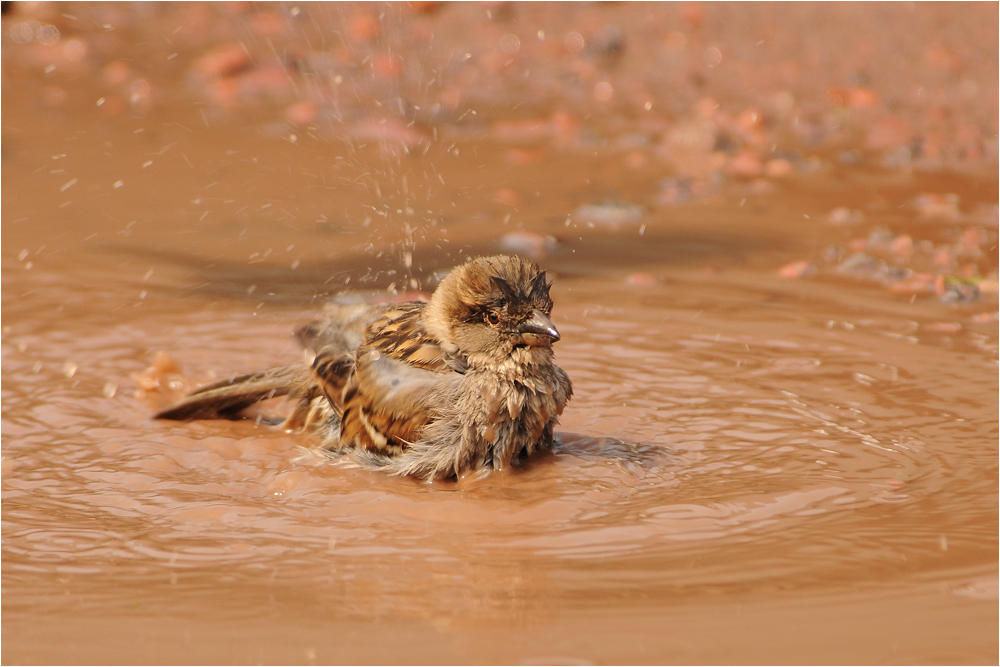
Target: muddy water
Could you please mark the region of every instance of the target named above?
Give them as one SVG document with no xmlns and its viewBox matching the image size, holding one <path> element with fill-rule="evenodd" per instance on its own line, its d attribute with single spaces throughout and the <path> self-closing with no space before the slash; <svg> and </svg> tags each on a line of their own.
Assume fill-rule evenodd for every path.
<svg viewBox="0 0 1000 667">
<path fill-rule="evenodd" d="M 585 664 L 611 662 L 995 662 L 997 655 L 997 337 L 995 297 L 960 305 L 897 297 L 849 280 L 782 281 L 774 268 L 840 240 L 841 229 L 809 222 L 835 206 L 880 197 L 902 203 L 933 185 L 971 202 L 996 203 L 996 176 L 823 175 L 766 195 L 740 189 L 687 207 L 647 211 L 641 222 L 601 227 L 566 218 L 580 204 L 605 200 L 641 201 L 659 176 L 653 168 L 627 171 L 606 153 L 553 154 L 514 169 L 503 145 L 467 139 L 435 144 L 422 156 L 391 145 L 283 136 L 205 123 L 190 109 L 110 124 L 5 105 L 3 199 L 3 652 L 4 662 L 484 662 Z M 289 334 L 328 295 L 348 288 L 370 293 L 434 287 L 434 274 L 469 255 L 502 250 L 500 239 L 517 227 L 554 237 L 540 262 L 555 276 L 555 320 L 564 336 L 556 354 L 576 386 L 553 451 L 483 480 L 423 484 L 324 461 L 309 451 L 316 441 L 249 422 L 176 424 L 148 418 L 168 395 L 136 396 L 136 377 L 164 350 L 183 367 L 179 388 L 231 372 L 286 362 L 299 354 Z M 502 186 L 525 194 L 518 207 L 495 199 Z M 923 223 L 893 219 L 916 236 L 937 234 Z"/>
</svg>

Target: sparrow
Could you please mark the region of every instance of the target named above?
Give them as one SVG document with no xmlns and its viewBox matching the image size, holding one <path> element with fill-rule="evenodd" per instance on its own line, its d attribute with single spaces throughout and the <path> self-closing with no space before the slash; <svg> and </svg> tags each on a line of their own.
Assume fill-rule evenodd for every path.
<svg viewBox="0 0 1000 667">
<path fill-rule="evenodd" d="M 516 255 L 477 257 L 455 268 L 443 279 L 429 300 L 390 304 L 327 305 L 319 319 L 296 330 L 296 336 L 305 349 L 307 361 L 240 375 L 205 386 L 154 416 L 161 419 L 238 418 L 241 411 L 262 400 L 284 395 L 294 400 L 294 408 L 281 425 L 287 429 L 310 430 L 321 434 L 325 450 L 348 453 L 356 460 L 393 474 L 427 479 L 454 478 L 473 472 L 508 468 L 513 459 L 553 445 L 553 430 L 573 392 L 569 377 L 554 361 L 552 346 L 561 336 L 550 318 L 553 305 L 545 272 L 533 263 Z"/>
</svg>

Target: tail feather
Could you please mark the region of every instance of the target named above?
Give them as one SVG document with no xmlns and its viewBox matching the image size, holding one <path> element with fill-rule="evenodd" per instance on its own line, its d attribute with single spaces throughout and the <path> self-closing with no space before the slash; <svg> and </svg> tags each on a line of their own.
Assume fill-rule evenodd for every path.
<svg viewBox="0 0 1000 667">
<path fill-rule="evenodd" d="M 200 388 L 180 401 L 158 412 L 153 418 L 186 421 L 201 419 L 236 419 L 241 411 L 258 402 L 281 396 L 290 395 L 294 398 L 310 400 L 316 391 L 310 368 L 302 363 L 243 374 L 210 384 Z"/>
</svg>

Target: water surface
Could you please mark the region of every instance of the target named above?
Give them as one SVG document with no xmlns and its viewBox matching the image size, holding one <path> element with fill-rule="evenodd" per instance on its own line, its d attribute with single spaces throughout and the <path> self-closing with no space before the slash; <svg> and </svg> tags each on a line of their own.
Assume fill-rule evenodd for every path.
<svg viewBox="0 0 1000 667">
<path fill-rule="evenodd" d="M 883 224 L 939 243 L 955 230 L 897 211 L 927 189 L 960 193 L 964 211 L 996 203 L 996 173 L 940 175 L 825 171 L 765 193 L 742 184 L 682 207 L 644 207 L 641 220 L 603 226 L 572 219 L 581 204 L 647 201 L 662 175 L 654 165 L 625 171 L 615 151 L 555 152 L 514 168 L 508 144 L 469 136 L 411 155 L 390 143 L 282 136 L 230 123 L 198 125 L 199 111 L 173 108 L 102 125 L 85 113 L 64 115 L 5 105 L 3 216 L 3 633 L 5 662 L 486 662 L 574 664 L 648 662 L 992 663 L 997 657 L 997 339 L 995 291 L 967 304 L 901 296 L 850 278 L 781 279 L 776 268 L 848 240 L 845 229 L 817 222 L 835 207 L 879 200 L 861 232 Z M 529 248 L 553 277 L 558 360 L 575 383 L 553 450 L 489 478 L 430 483 L 390 477 L 315 456 L 316 440 L 250 421 L 174 423 L 149 418 L 174 393 L 224 374 L 288 362 L 300 354 L 290 334 L 332 294 L 350 289 L 366 295 L 434 288 L 435 274 L 474 254 L 499 252 L 513 229 L 530 230 Z M 169 353 L 183 369 L 163 393 L 137 391 L 157 352 Z M 495 197 L 504 186 L 527 200 L 514 208 Z M 996 271 L 995 241 L 983 266 Z"/>
</svg>

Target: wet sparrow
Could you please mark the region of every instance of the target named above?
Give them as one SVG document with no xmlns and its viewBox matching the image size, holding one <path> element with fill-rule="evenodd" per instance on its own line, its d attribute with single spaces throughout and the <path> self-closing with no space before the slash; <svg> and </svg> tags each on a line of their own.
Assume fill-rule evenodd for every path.
<svg viewBox="0 0 1000 667">
<path fill-rule="evenodd" d="M 313 360 L 308 364 L 289 365 L 234 377 L 202 388 L 155 416 L 167 419 L 231 418 L 258 401 L 286 394 L 298 402 L 283 427 L 317 430 L 323 434 L 325 449 L 350 451 L 356 458 L 392 473 L 427 478 L 451 477 L 478 470 L 507 468 L 513 458 L 552 444 L 553 429 L 573 391 L 567 374 L 553 362 L 552 344 L 560 337 L 549 317 L 552 305 L 545 274 L 535 264 L 514 255 L 477 258 L 455 268 L 441 283 L 428 302 L 327 307 L 322 318 L 295 332 Z"/>
</svg>

